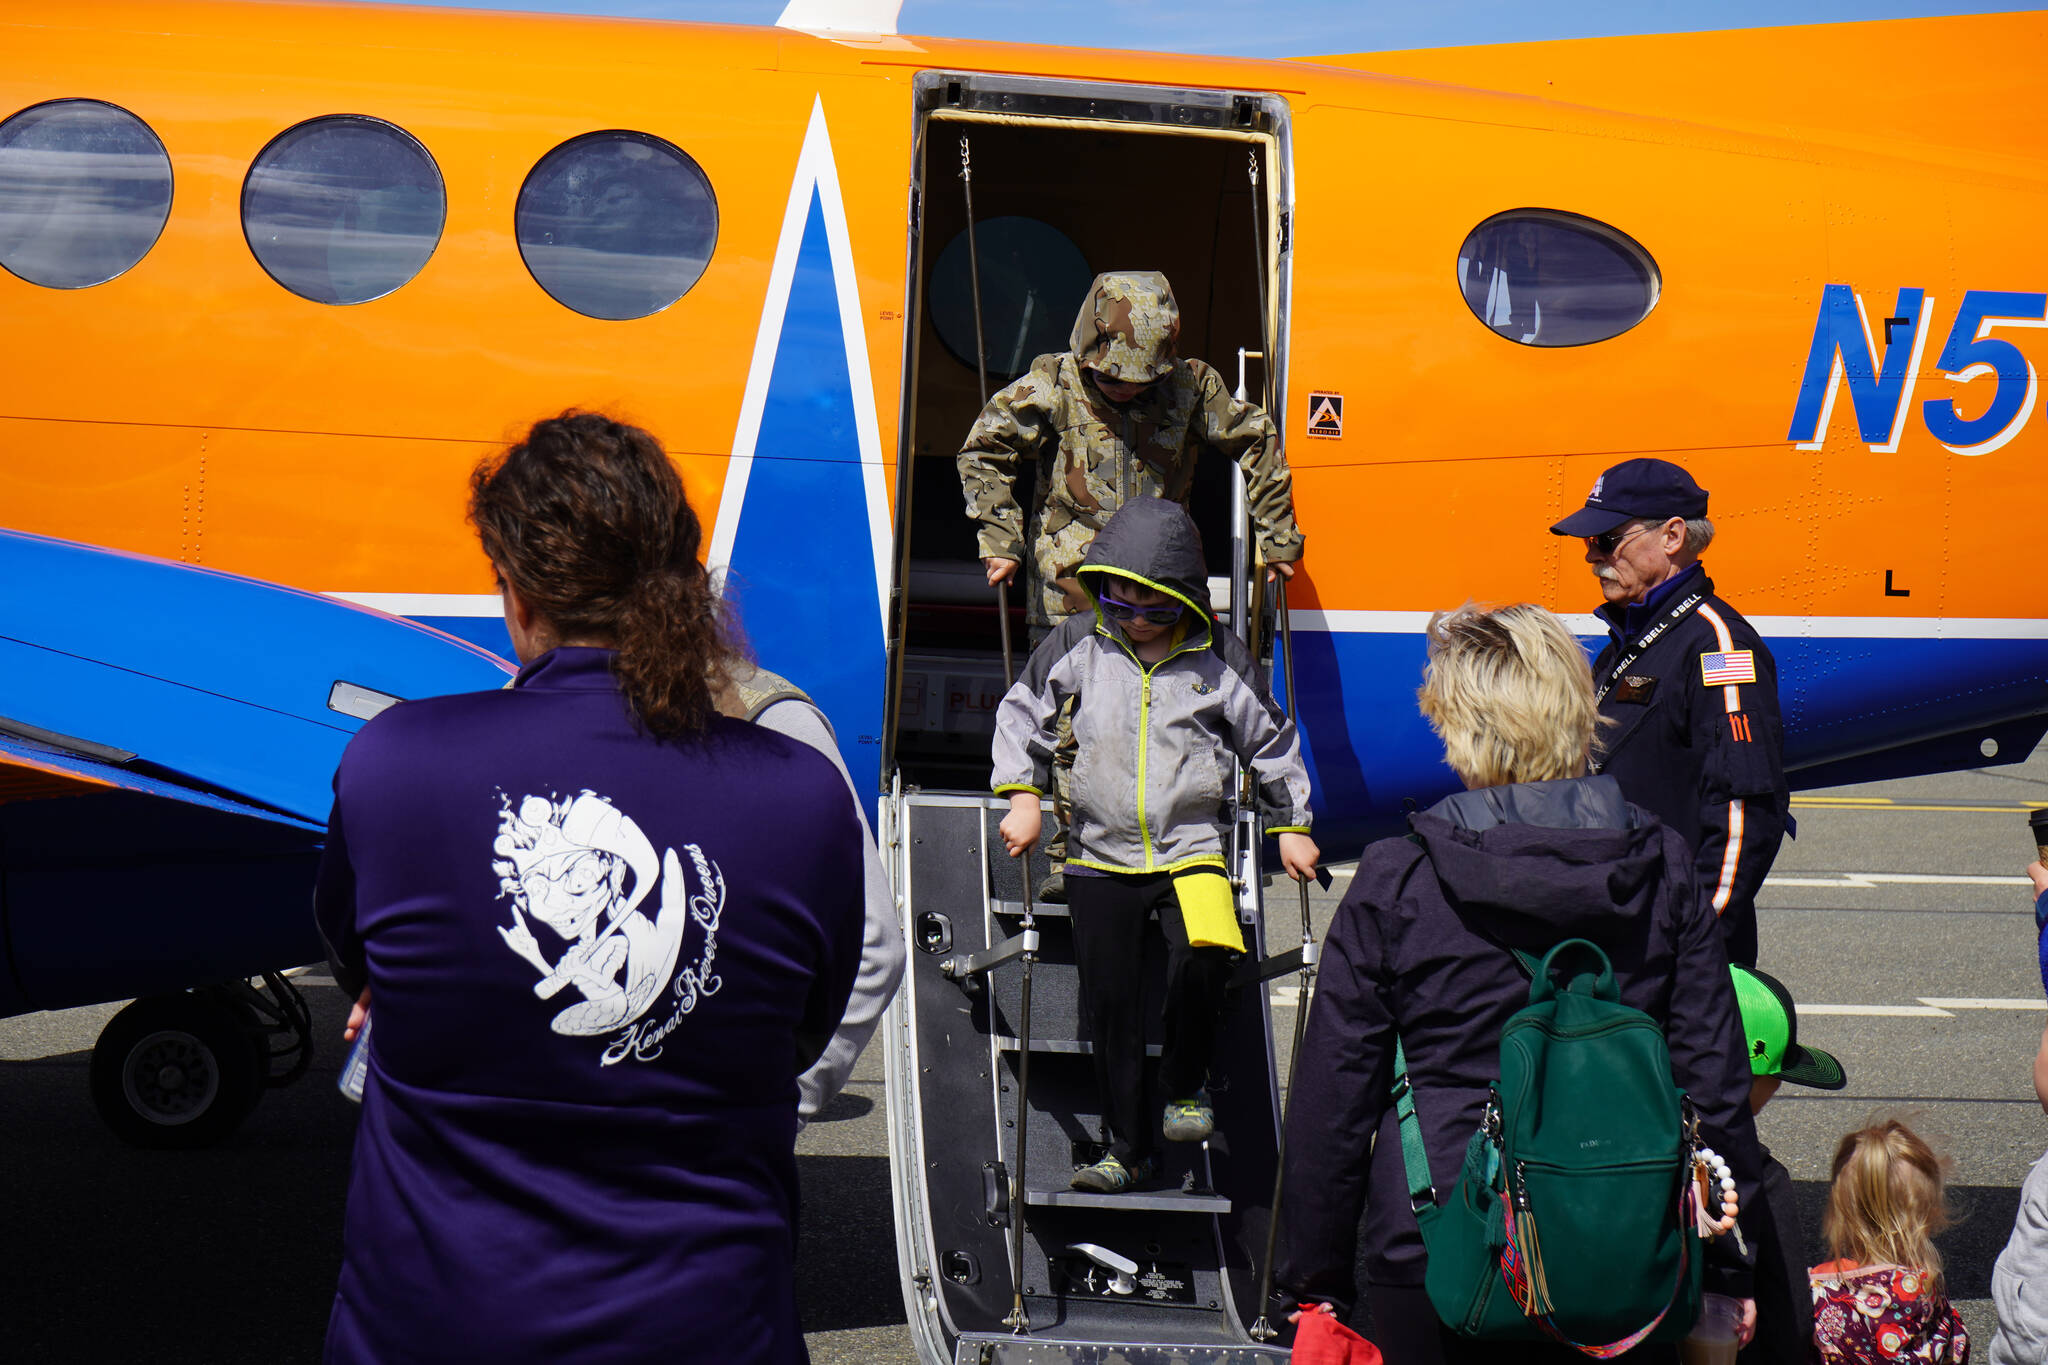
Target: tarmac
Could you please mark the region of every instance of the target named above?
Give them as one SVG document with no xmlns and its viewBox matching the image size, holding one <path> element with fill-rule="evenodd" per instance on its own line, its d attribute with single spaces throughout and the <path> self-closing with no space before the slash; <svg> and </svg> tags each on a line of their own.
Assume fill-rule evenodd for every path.
<svg viewBox="0 0 2048 1365">
<path fill-rule="evenodd" d="M 2032 1093 L 2031 1064 L 2047 1018 L 2024 868 L 2033 853 L 2023 811 L 2048 802 L 2048 745 L 2021 764 L 1805 794 L 1794 799 L 1799 838 L 1786 842 L 1760 901 L 1761 967 L 1784 980 L 1801 1003 L 1801 1040 L 1834 1053 L 1847 1068 L 1848 1088 L 1833 1095 L 1787 1086 L 1759 1120 L 1763 1138 L 1796 1180 L 1813 1264 L 1827 1256 L 1818 1235 L 1832 1152 L 1841 1135 L 1880 1115 L 1902 1114 L 1950 1156 L 1957 1225 L 1940 1240 L 1950 1285 L 1981 1354 L 1991 1339 L 1990 1269 L 2012 1226 L 2020 1181 L 2048 1144 L 2048 1123 Z M 110 1362 L 317 1362 L 339 1264 L 342 1210 L 356 1110 L 334 1090 L 346 1002 L 331 984 L 309 986 L 322 1051 L 299 1085 L 271 1093 L 234 1137 L 211 1151 L 166 1154 L 126 1148 L 99 1124 L 86 1093 L 89 1047 L 118 1004 L 0 1020 L 0 1168 L 5 1168 L 5 1234 L 0 1246 L 0 1356 L 29 1365 Z M 798 1141 L 804 1200 L 797 1272 L 809 1351 L 819 1365 L 915 1365 L 896 1271 L 881 1073 L 871 1047 L 846 1090 Z M 1312 898 L 1318 935 L 1348 884 Z M 1272 910 L 1291 922 L 1295 903 L 1290 886 L 1268 893 Z M 1293 1004 L 1281 1004 L 1275 1036 L 1291 1037 Z"/>
</svg>

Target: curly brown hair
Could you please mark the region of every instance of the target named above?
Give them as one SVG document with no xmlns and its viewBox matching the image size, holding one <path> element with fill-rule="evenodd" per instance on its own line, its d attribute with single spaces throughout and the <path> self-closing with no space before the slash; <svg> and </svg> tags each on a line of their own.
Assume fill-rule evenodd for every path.
<svg viewBox="0 0 2048 1365">
<path fill-rule="evenodd" d="M 518 445 L 480 462 L 472 474 L 469 517 L 495 570 L 562 637 L 601 640 L 617 648 L 612 670 L 639 726 L 655 736 L 674 739 L 701 730 L 710 720 L 737 641 L 728 606 L 697 558 L 703 531 L 678 474 L 657 440 L 646 431 L 596 413 L 571 411 L 536 423 Z"/>
</svg>

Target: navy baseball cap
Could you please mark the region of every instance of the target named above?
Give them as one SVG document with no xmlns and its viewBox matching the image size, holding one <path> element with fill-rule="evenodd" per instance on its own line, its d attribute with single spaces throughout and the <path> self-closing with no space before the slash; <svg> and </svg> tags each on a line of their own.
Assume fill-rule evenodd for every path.
<svg viewBox="0 0 2048 1365">
<path fill-rule="evenodd" d="M 1583 507 L 1549 528 L 1554 535 L 1575 537 L 1597 536 L 1637 519 L 1702 518 L 1708 514 L 1708 495 L 1684 468 L 1668 461 L 1640 457 L 1609 468 L 1596 480 Z"/>
</svg>

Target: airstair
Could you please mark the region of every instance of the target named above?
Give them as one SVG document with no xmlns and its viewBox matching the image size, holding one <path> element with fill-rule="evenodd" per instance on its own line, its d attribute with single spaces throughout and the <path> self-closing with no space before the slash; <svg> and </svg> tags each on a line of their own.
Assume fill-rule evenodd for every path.
<svg viewBox="0 0 2048 1365">
<path fill-rule="evenodd" d="M 1202 1144 L 1162 1144 L 1159 1176 L 1132 1192 L 1109 1195 L 1070 1190 L 1069 1176 L 1104 1150 L 1066 906 L 1037 904 L 1026 1152 L 1016 1145 L 1021 1012 L 1022 878 L 996 833 L 1008 802 L 974 795 L 898 791 L 892 795 L 884 835 L 912 953 L 904 987 L 888 1021 L 889 1112 L 899 1246 L 913 1333 L 927 1362 L 1084 1362 L 1205 1365 L 1284 1360 L 1285 1352 L 1254 1341 L 1258 1273 L 1276 1164 L 1279 1107 L 1266 985 L 1249 979 L 1231 991 L 1211 1075 L 1217 1132 Z M 1264 957 L 1256 852 L 1248 821 L 1239 821 L 1234 866 L 1250 964 Z M 1166 944 L 1155 934 L 1147 948 L 1148 1081 L 1155 1059 Z M 1029 1330 L 1012 1329 L 1012 1220 L 1022 1222 L 1021 1287 Z M 1021 1175 L 1022 1208 L 1010 1198 L 1012 1173 Z"/>
<path fill-rule="evenodd" d="M 1227 1002 L 1209 1078 L 1217 1131 L 1203 1144 L 1162 1144 L 1159 1175 L 1133 1190 L 1108 1196 L 1070 1189 L 1072 1172 L 1103 1154 L 1103 1135 L 1066 906 L 1025 901 L 1049 869 L 1039 852 L 1025 865 L 1007 856 L 996 831 L 1008 801 L 988 796 L 988 739 L 997 702 L 1024 650 L 1024 612 L 984 580 L 951 454 L 993 391 L 1042 351 L 1059 349 L 1094 258 L 1123 258 L 1133 247 L 1095 207 L 1103 194 L 1129 194 L 1134 166 L 1158 177 L 1145 242 L 1164 268 L 1203 282 L 1199 333 L 1213 360 L 1237 353 L 1238 394 L 1283 413 L 1292 175 L 1286 102 L 1275 95 L 928 71 L 914 77 L 915 160 L 902 445 L 899 454 L 884 773 L 891 785 L 878 821 L 911 960 L 884 1033 L 899 1265 L 912 1334 L 925 1365 L 1268 1365 L 1285 1359 L 1260 1311 L 1282 1135 L 1267 980 L 1304 980 L 1313 945 L 1287 932 L 1285 953 L 1271 954 L 1261 902 L 1260 840 L 1248 813 L 1233 815 L 1229 866 L 1247 946 Z M 1262 659 L 1274 641 L 1241 482 L 1225 460 L 1197 464 L 1190 506 L 1211 547 L 1211 608 Z M 1151 933 L 1141 969 L 1147 995 L 1149 1103 L 1155 1104 L 1165 937 Z M 1022 499 L 1039 475 L 1026 458 L 1014 484 Z M 1041 171 L 1061 167 L 1057 191 Z"/>
</svg>

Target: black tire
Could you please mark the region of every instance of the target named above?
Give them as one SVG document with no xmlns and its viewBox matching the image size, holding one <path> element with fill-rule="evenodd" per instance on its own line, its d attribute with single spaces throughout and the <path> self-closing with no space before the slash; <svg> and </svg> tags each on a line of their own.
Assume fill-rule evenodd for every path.
<svg viewBox="0 0 2048 1365">
<path fill-rule="evenodd" d="M 145 1148 L 188 1149 L 212 1145 L 230 1135 L 250 1113 L 262 1090 L 264 1062 L 255 1034 L 234 1004 L 202 991 L 151 997 L 134 1002 L 110 1020 L 96 1043 L 90 1065 L 90 1087 L 94 1104 L 104 1122 L 125 1142 Z"/>
</svg>

